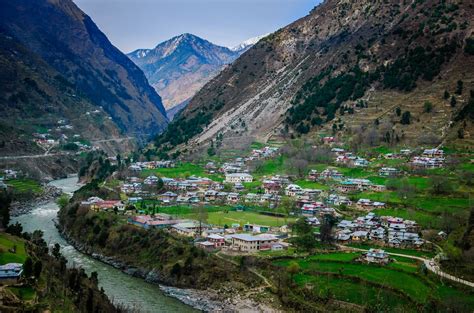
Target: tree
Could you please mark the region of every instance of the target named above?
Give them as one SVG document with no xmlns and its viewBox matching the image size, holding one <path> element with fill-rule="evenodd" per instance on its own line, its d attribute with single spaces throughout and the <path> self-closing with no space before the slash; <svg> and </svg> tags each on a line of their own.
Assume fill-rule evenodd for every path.
<svg viewBox="0 0 474 313">
<path fill-rule="evenodd" d="M 443 96 L 445 100 L 448 100 L 450 97 L 450 93 L 446 90 L 445 89 L 444 94 Z"/>
<path fill-rule="evenodd" d="M 36 279 L 39 279 L 40 276 L 42 271 L 43 265 L 41 260 L 39 260 L 34 263 L 34 265 L 33 272 Z"/>
<path fill-rule="evenodd" d="M 52 247 L 52 252 L 51 252 L 53 256 L 57 259 L 59 259 L 61 256 L 60 249 L 60 245 L 57 243 L 55 243 L 53 249 Z"/>
<path fill-rule="evenodd" d="M 397 116 L 401 116 L 401 108 L 399 107 L 398 106 L 395 110 Z"/>
<path fill-rule="evenodd" d="M 334 239 L 333 235 L 332 230 L 336 222 L 335 218 L 331 215 L 327 214 L 324 217 L 320 227 L 320 234 L 321 242 L 327 244 L 332 244 L 332 243 Z"/>
<path fill-rule="evenodd" d="M 463 82 L 462 80 L 458 80 L 457 83 L 456 89 L 455 93 L 459 95 L 462 95 L 463 91 Z"/>
<path fill-rule="evenodd" d="M 3 224 L 3 227 L 7 227 L 10 221 L 10 209 L 11 199 L 10 195 L 5 192 L 0 192 L 0 229 Z"/>
<path fill-rule="evenodd" d="M 305 218 L 299 218 L 295 223 L 292 228 L 293 232 L 297 235 L 293 240 L 293 244 L 299 249 L 306 251 L 310 251 L 315 248 L 316 244 L 316 238 L 315 238 L 312 226 L 307 223 Z"/>
<path fill-rule="evenodd" d="M 69 196 L 65 194 L 62 194 L 57 200 L 56 202 L 60 209 L 63 209 L 68 205 L 69 201 Z"/>
<path fill-rule="evenodd" d="M 444 194 L 448 194 L 453 191 L 454 188 L 451 182 L 448 177 L 442 176 L 437 176 L 430 178 L 429 182 L 430 192 L 435 195 Z"/>
<path fill-rule="evenodd" d="M 29 257 L 27 257 L 23 265 L 23 276 L 27 278 L 30 278 L 33 274 L 33 262 L 31 258 Z"/>
<path fill-rule="evenodd" d="M 457 101 L 454 95 L 452 95 L 451 98 L 450 103 L 451 107 L 455 107 L 457 103 Z"/>
<path fill-rule="evenodd" d="M 201 236 L 203 227 L 207 222 L 208 217 L 208 213 L 207 209 L 203 206 L 198 206 L 195 208 L 195 212 L 196 218 L 199 224 L 198 231 L 199 236 Z"/>
<path fill-rule="evenodd" d="M 298 175 L 298 177 L 303 177 L 306 175 L 308 167 L 308 161 L 305 160 L 301 158 L 292 158 L 288 160 L 288 164 L 287 166 L 289 171 Z"/>
<path fill-rule="evenodd" d="M 409 125 L 411 122 L 411 115 L 410 111 L 404 111 L 406 112 L 402 112 L 404 113 L 402 114 L 400 123 L 403 125 Z"/>
<path fill-rule="evenodd" d="M 290 274 L 291 278 L 300 271 L 300 267 L 298 263 L 293 261 L 293 262 L 290 263 L 287 269 L 288 273 Z"/>
<path fill-rule="evenodd" d="M 427 113 L 431 113 L 433 109 L 433 104 L 429 101 L 425 101 L 424 104 L 424 112 Z"/>
</svg>

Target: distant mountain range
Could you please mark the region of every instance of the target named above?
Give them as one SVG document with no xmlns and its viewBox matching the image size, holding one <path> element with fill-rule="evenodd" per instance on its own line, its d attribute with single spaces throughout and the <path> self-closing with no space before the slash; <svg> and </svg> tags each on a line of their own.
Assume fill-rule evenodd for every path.
<svg viewBox="0 0 474 313">
<path fill-rule="evenodd" d="M 232 48 L 223 47 L 212 43 L 206 40 L 194 35 L 186 33 L 172 38 L 159 44 L 154 49 L 138 49 L 128 54 L 129 58 L 143 70 L 150 83 L 161 96 L 170 118 L 180 109 L 184 107 L 187 103 L 201 87 L 221 71 L 227 64 L 231 63 L 260 39 L 264 36 L 261 36 L 250 39 Z"/>
</svg>

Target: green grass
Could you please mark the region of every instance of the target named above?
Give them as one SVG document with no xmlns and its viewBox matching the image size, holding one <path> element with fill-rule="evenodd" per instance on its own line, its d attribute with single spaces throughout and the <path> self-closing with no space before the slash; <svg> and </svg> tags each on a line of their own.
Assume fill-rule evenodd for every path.
<svg viewBox="0 0 474 313">
<path fill-rule="evenodd" d="M 246 192 L 251 192 L 256 193 L 262 185 L 261 181 L 255 181 L 251 182 L 244 182 L 243 184 L 244 188 L 245 186 Z"/>
<path fill-rule="evenodd" d="M 329 186 L 328 185 L 317 182 L 310 181 L 304 180 L 299 180 L 294 183 L 296 184 L 303 188 L 308 189 L 313 189 L 328 190 L 329 188 Z"/>
<path fill-rule="evenodd" d="M 14 293 L 19 299 L 26 301 L 33 300 L 36 294 L 36 291 L 30 286 L 24 286 L 20 287 L 8 287 L 8 289 Z"/>
<path fill-rule="evenodd" d="M 278 157 L 263 161 L 262 165 L 257 168 L 255 172 L 255 176 L 264 176 L 278 174 L 283 174 L 286 172 L 284 163 L 286 158 L 283 156 L 278 156 Z"/>
<path fill-rule="evenodd" d="M 434 257 L 437 254 L 434 252 L 422 251 L 418 250 L 408 249 L 395 248 L 387 247 L 381 247 L 376 245 L 364 244 L 360 244 L 355 243 L 351 244 L 346 245 L 348 246 L 362 249 L 379 248 L 380 248 L 386 251 L 386 252 L 403 254 L 408 255 L 421 257 L 430 258 Z"/>
<path fill-rule="evenodd" d="M 400 312 L 406 312 L 410 302 L 401 296 L 391 291 L 383 289 L 360 282 L 355 282 L 348 278 L 341 278 L 332 276 L 297 274 L 294 278 L 295 282 L 301 286 L 312 286 L 320 297 L 324 297 L 330 295 L 334 296 L 337 300 L 353 303 L 364 306 L 370 305 L 374 305 L 378 303 L 383 303 L 389 308 L 404 307 Z"/>
<path fill-rule="evenodd" d="M 0 265 L 11 263 L 24 263 L 26 259 L 27 255 L 26 254 L 24 241 L 20 239 L 5 233 L 0 233 Z M 12 247 L 16 245 L 16 253 L 12 253 L 7 250 L 14 248 Z"/>
<path fill-rule="evenodd" d="M 214 174 L 207 174 L 202 166 L 190 163 L 182 163 L 173 168 L 144 169 L 140 174 L 141 177 L 146 177 L 150 175 L 154 175 L 162 177 L 173 178 L 186 178 L 190 176 L 194 176 L 207 177 L 216 181 L 223 181 L 222 175 Z"/>
<path fill-rule="evenodd" d="M 274 227 L 286 225 L 289 221 L 295 221 L 295 218 L 287 218 L 268 216 L 252 212 L 223 211 L 216 212 L 212 212 L 208 213 L 208 223 L 210 224 L 223 226 L 226 225 L 230 226 L 231 224 L 236 223 L 240 224 L 242 226 L 247 223 Z M 188 215 L 183 215 L 183 217 L 192 218 L 194 217 L 193 213 Z"/>
<path fill-rule="evenodd" d="M 16 192 L 22 193 L 31 192 L 38 194 L 42 192 L 42 188 L 40 184 L 36 181 L 31 179 L 14 179 L 6 181 L 7 185 L 9 185 L 14 188 Z"/>
<path fill-rule="evenodd" d="M 430 294 L 430 287 L 419 278 L 406 270 L 394 270 L 394 268 L 358 263 L 346 263 L 326 261 L 317 261 L 311 260 L 299 260 L 298 263 L 303 270 L 340 274 L 347 276 L 358 277 L 366 281 L 375 283 L 402 291 L 413 299 L 419 302 L 425 302 L 428 298 Z M 288 266 L 291 260 L 276 261 L 275 265 L 284 266 Z"/>
</svg>

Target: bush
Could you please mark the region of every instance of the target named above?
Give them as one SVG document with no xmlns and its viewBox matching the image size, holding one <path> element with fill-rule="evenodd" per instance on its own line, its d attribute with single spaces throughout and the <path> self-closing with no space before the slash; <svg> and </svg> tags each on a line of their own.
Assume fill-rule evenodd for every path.
<svg viewBox="0 0 474 313">
<path fill-rule="evenodd" d="M 406 112 L 402 112 L 404 113 L 402 114 L 400 123 L 403 125 L 409 125 L 411 122 L 411 115 L 410 111 L 404 111 Z"/>
<path fill-rule="evenodd" d="M 424 112 L 427 113 L 431 113 L 433 109 L 433 106 L 431 102 L 429 101 L 425 101 L 424 106 Z"/>
</svg>

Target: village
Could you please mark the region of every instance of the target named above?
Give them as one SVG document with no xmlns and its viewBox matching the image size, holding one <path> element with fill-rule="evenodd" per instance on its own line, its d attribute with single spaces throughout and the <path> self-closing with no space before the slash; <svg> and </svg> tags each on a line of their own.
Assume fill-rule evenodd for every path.
<svg viewBox="0 0 474 313">
<path fill-rule="evenodd" d="M 219 251 L 235 254 L 255 253 L 261 251 L 282 251 L 291 247 L 291 224 L 299 218 L 304 218 L 314 231 L 314 236 L 318 239 L 321 222 L 327 215 L 333 217 L 337 222 L 333 230 L 333 238 L 338 244 L 359 243 L 369 243 L 379 247 L 397 247 L 413 249 L 426 249 L 426 242 L 421 235 L 421 227 L 415 221 L 396 216 L 376 215 L 377 210 L 388 208 L 386 203 L 356 196 L 364 192 L 379 193 L 388 190 L 384 184 L 374 183 L 370 179 L 350 177 L 341 173 L 336 166 L 354 169 L 366 169 L 372 162 L 340 148 L 331 148 L 335 166 L 328 166 L 322 170 L 310 169 L 303 180 L 281 173 L 263 176 L 252 173 L 250 164 L 257 160 L 271 160 L 279 156 L 279 147 L 264 146 L 259 149 L 253 149 L 248 156 L 241 156 L 227 162 L 218 163 L 210 160 L 201 166 L 203 175 L 191 175 L 183 177 L 180 172 L 181 164 L 170 160 L 132 162 L 124 171 L 123 179 L 115 182 L 113 188 L 121 195 L 120 199 L 102 199 L 98 197 L 91 197 L 81 203 L 81 207 L 100 212 L 121 215 L 130 224 L 147 229 L 158 228 L 192 239 L 196 245 L 208 251 Z M 406 148 L 397 153 L 389 153 L 379 156 L 381 160 L 399 160 L 414 168 L 438 168 L 443 166 L 443 150 L 427 149 L 418 155 Z M 379 178 L 390 178 L 405 175 L 400 168 L 382 166 L 373 170 Z M 310 188 L 304 186 L 316 183 L 320 188 Z M 174 174 L 167 177 L 166 172 Z"/>
</svg>

